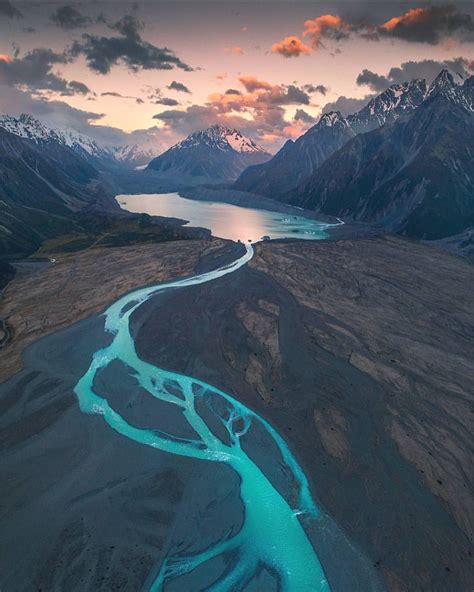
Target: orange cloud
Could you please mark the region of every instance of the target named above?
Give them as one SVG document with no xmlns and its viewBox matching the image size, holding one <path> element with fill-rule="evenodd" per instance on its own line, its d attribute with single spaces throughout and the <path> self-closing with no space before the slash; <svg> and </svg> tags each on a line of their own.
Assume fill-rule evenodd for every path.
<svg viewBox="0 0 474 592">
<path fill-rule="evenodd" d="M 307 55 L 311 53 L 311 48 L 306 45 L 296 36 L 292 35 L 285 38 L 279 42 L 272 45 L 271 49 L 273 53 L 277 53 L 287 58 L 294 57 L 298 57 L 301 55 Z"/>
<path fill-rule="evenodd" d="M 303 35 L 310 37 L 313 48 L 319 48 L 321 44 L 321 39 L 325 37 L 339 39 L 345 37 L 347 37 L 350 26 L 343 21 L 338 15 L 326 14 L 313 19 L 306 20 L 304 24 L 305 29 Z"/>
<path fill-rule="evenodd" d="M 391 18 L 391 19 L 384 23 L 381 27 L 387 31 L 392 31 L 399 25 L 403 26 L 405 25 L 410 26 L 414 25 L 419 24 L 425 21 L 429 18 L 430 14 L 429 10 L 425 8 L 416 8 L 414 9 L 410 9 L 404 14 L 400 16 Z"/>
<path fill-rule="evenodd" d="M 0 54 L 0 62 L 8 63 L 12 63 L 12 58 L 7 54 Z"/>
<path fill-rule="evenodd" d="M 241 47 L 237 46 L 233 47 L 226 48 L 223 50 L 227 53 L 235 55 L 243 55 L 244 53 L 243 49 Z"/>
<path fill-rule="evenodd" d="M 238 77 L 239 82 L 244 86 L 247 92 L 251 93 L 257 90 L 272 90 L 272 85 L 266 81 L 260 80 L 253 76 L 248 75 L 246 76 L 242 76 Z"/>
</svg>

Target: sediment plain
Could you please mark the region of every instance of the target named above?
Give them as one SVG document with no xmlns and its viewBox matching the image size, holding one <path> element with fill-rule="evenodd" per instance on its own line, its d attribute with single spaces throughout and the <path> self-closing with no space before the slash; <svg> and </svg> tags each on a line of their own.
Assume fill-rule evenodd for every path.
<svg viewBox="0 0 474 592">
<path fill-rule="evenodd" d="M 418 243 L 388 236 L 351 240 L 309 241 L 275 241 L 259 243 L 250 265 L 220 280 L 153 298 L 134 312 L 132 327 L 139 357 L 162 367 L 199 378 L 232 394 L 273 424 L 294 452 L 310 480 L 313 493 L 324 514 L 314 541 L 334 592 L 352 590 L 429 591 L 470 591 L 474 577 L 472 560 L 473 498 L 472 467 L 474 323 L 471 308 L 473 268 L 461 259 Z M 18 353 L 11 357 L 6 383 L 0 387 L 2 458 L 0 462 L 2 522 L 0 564 L 1 590 L 137 590 L 148 583 L 169 548 L 194 552 L 240 522 L 235 477 L 227 468 L 159 454 L 122 438 L 99 419 L 80 414 L 72 388 L 100 343 L 107 342 L 99 312 L 107 303 L 138 284 L 211 269 L 237 256 L 238 246 L 222 241 L 181 241 L 176 251 L 171 243 L 133 248 L 128 257 L 96 268 L 89 281 L 98 283 L 94 297 L 84 288 L 61 301 L 61 293 L 75 284 L 73 275 L 61 291 L 57 282 L 46 313 L 49 319 L 56 298 L 63 313 L 43 326 L 52 328 L 49 336 L 32 343 L 44 329 L 39 326 L 23 356 L 23 371 L 11 376 L 18 365 Z M 112 370 L 104 377 L 116 404 L 135 421 L 152 422 L 154 412 L 130 377 Z M 16 278 L 28 294 L 41 274 Z M 23 320 L 36 301 L 32 292 L 30 302 L 19 309 Z M 77 324 L 62 321 L 72 303 Z M 14 303 L 7 290 L 3 304 Z"/>
</svg>

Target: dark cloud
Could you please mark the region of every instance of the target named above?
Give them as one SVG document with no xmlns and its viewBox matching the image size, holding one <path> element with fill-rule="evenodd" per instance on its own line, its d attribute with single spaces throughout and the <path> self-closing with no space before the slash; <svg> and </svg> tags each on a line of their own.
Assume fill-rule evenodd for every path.
<svg viewBox="0 0 474 592">
<path fill-rule="evenodd" d="M 398 84 L 415 79 L 426 79 L 429 84 L 438 74 L 441 70 L 446 68 L 460 74 L 464 77 L 470 77 L 474 72 L 474 61 L 463 57 L 458 57 L 450 60 L 439 61 L 435 60 L 410 61 L 402 63 L 399 67 L 392 67 L 387 74 L 383 75 L 378 74 L 366 69 L 359 74 L 356 81 L 359 86 L 367 85 L 372 91 L 382 91 L 392 84 Z"/>
<path fill-rule="evenodd" d="M 174 81 L 172 81 L 170 85 L 167 86 L 168 89 L 177 91 L 178 92 L 182 92 L 186 93 L 191 94 L 191 92 L 187 86 L 180 82 Z"/>
<path fill-rule="evenodd" d="M 135 101 L 138 104 L 143 104 L 144 100 L 138 97 L 129 95 L 124 95 L 118 92 L 114 91 L 107 91 L 101 93 L 101 96 L 111 97 Z"/>
<path fill-rule="evenodd" d="M 175 132 L 185 135 L 197 130 L 206 128 L 216 123 L 219 117 L 219 113 L 214 107 L 208 106 L 193 105 L 184 110 L 168 110 L 153 116 L 153 118 L 161 121 Z"/>
<path fill-rule="evenodd" d="M 177 100 L 170 98 L 165 97 L 158 99 L 155 104 L 159 104 L 167 106 L 175 106 L 179 105 L 179 102 Z"/>
<path fill-rule="evenodd" d="M 226 95 L 242 95 L 241 91 L 238 91 L 240 90 L 229 88 L 231 89 L 227 89 L 225 92 Z"/>
<path fill-rule="evenodd" d="M 298 87 L 294 85 L 289 85 L 286 90 L 286 94 L 284 97 L 285 100 L 278 104 L 301 104 L 308 105 L 310 102 L 310 97 L 305 91 Z"/>
<path fill-rule="evenodd" d="M 365 85 L 370 87 L 372 90 L 376 91 L 383 90 L 389 86 L 390 84 L 386 76 L 380 75 L 371 71 L 365 68 L 358 76 L 356 80 L 357 85 L 361 86 Z"/>
<path fill-rule="evenodd" d="M 407 9 L 405 4 L 394 2 L 381 2 L 368 5 L 367 2 L 347 2 L 338 6 L 339 14 L 324 14 L 305 21 L 303 38 L 310 43 L 310 47 L 303 45 L 306 50 L 316 51 L 326 48 L 326 42 L 339 42 L 355 36 L 372 42 L 387 38 L 403 40 L 407 42 L 425 43 L 435 45 L 448 40 L 462 42 L 474 41 L 474 21 L 473 16 L 460 7 L 468 5 L 459 2 L 459 7 L 452 3 L 431 5 L 424 1 L 422 6 Z M 298 49 L 302 43 L 296 36 L 290 36 L 281 42 L 273 45 L 273 50 L 288 57 L 297 57 L 309 51 L 302 51 Z M 379 5 L 385 5 L 381 11 Z M 347 9 L 350 3 L 351 9 Z"/>
<path fill-rule="evenodd" d="M 315 86 L 311 84 L 304 84 L 302 88 L 308 93 L 313 94 L 318 93 L 323 95 L 324 97 L 328 93 L 330 89 L 327 87 L 321 84 Z"/>
<path fill-rule="evenodd" d="M 294 116 L 294 120 L 297 121 L 302 121 L 303 123 L 310 124 L 314 123 L 317 120 L 303 109 L 297 109 Z"/>
<path fill-rule="evenodd" d="M 101 92 L 101 96 L 108 96 L 118 98 L 130 98 L 132 97 L 127 97 L 123 95 L 120 93 L 113 91 L 111 91 Z"/>
<path fill-rule="evenodd" d="M 70 5 L 66 5 L 58 8 L 49 18 L 59 27 L 70 30 L 87 26 L 93 21 L 90 17 L 82 15 L 77 9 Z"/>
<path fill-rule="evenodd" d="M 127 15 L 108 27 L 117 31 L 120 35 L 110 37 L 91 35 L 86 33 L 82 34 L 82 41 L 75 41 L 70 52 L 73 57 L 84 55 L 89 68 L 97 73 L 106 74 L 110 71 L 111 67 L 119 63 L 124 63 L 131 71 L 146 70 L 170 70 L 174 68 L 179 68 L 190 72 L 192 68 L 180 60 L 170 49 L 157 47 L 143 39 L 141 35 L 144 25 L 133 16 Z"/>
<path fill-rule="evenodd" d="M 354 113 L 358 111 L 367 104 L 367 103 L 374 95 L 371 94 L 361 99 L 340 96 L 336 101 L 328 103 L 323 107 L 322 112 L 324 114 L 333 111 L 339 111 L 345 116 Z"/>
<path fill-rule="evenodd" d="M 56 65 L 69 63 L 70 59 L 65 53 L 57 53 L 49 49 L 38 48 L 26 53 L 23 57 L 18 57 L 18 51 L 15 52 L 15 58 L 0 59 L 0 85 L 27 87 L 30 91 L 51 91 L 61 93 L 65 95 L 82 94 L 90 90 L 82 83 L 75 81 L 70 82 L 54 73 L 53 69 Z"/>
<path fill-rule="evenodd" d="M 69 89 L 73 92 L 70 94 L 81 94 L 85 95 L 89 93 L 90 91 L 89 87 L 83 83 L 79 81 L 71 80 L 68 84 Z"/>
<path fill-rule="evenodd" d="M 460 12 L 453 3 L 439 6 L 428 6 L 408 9 L 403 15 L 393 17 L 377 28 L 377 33 L 382 37 L 398 38 L 407 41 L 433 44 L 437 44 L 447 38 L 455 37 L 462 41 L 474 40 L 474 21 L 470 14 Z"/>
<path fill-rule="evenodd" d="M 0 15 L 3 15 L 9 18 L 23 18 L 23 14 L 14 6 L 7 0 L 0 0 Z"/>
</svg>

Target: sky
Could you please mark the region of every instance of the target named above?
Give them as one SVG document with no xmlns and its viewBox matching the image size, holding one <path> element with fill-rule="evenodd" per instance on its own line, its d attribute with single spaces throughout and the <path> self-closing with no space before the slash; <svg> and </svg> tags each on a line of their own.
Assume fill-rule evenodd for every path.
<svg viewBox="0 0 474 592">
<path fill-rule="evenodd" d="M 433 79 L 444 66 L 468 76 L 474 73 L 474 2 L 365 2 L 358 0 L 339 2 L 168 2 L 28 2 L 0 0 L 0 111 L 15 115 L 27 111 L 53 126 L 74 128 L 106 144 L 146 143 L 165 149 L 190 133 L 216 123 L 236 127 L 273 153 L 288 139 L 298 137 L 325 112 L 334 109 L 346 114 L 356 111 L 372 97 L 390 85 L 415 78 Z"/>
</svg>

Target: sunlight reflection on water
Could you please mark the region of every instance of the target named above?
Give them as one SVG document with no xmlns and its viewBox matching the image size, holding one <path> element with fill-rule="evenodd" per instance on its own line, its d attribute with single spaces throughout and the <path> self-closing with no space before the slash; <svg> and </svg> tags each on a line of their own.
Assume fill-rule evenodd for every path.
<svg viewBox="0 0 474 592">
<path fill-rule="evenodd" d="M 324 231 L 333 224 L 283 213 L 248 208 L 220 202 L 197 201 L 180 197 L 178 193 L 162 194 L 120 195 L 116 197 L 118 204 L 125 210 L 136 213 L 146 213 L 150 215 L 179 218 L 189 221 L 190 226 L 208 228 L 214 236 L 235 241 L 240 240 L 244 242 L 257 242 L 265 237 L 273 239 L 290 237 L 311 240 L 324 239 L 327 235 Z"/>
</svg>

